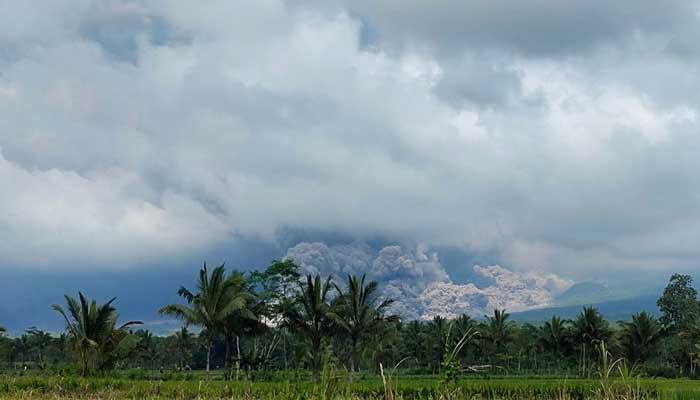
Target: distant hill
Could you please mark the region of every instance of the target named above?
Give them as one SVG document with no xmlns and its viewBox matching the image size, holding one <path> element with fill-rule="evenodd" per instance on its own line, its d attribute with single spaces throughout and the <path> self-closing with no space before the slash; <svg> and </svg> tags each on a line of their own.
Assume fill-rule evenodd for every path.
<svg viewBox="0 0 700 400">
<path fill-rule="evenodd" d="M 613 296 L 615 296 L 608 286 L 604 284 L 593 282 L 584 282 L 575 284 L 566 291 L 555 298 L 555 302 L 557 306 L 577 305 L 593 302 L 597 303 L 606 301 L 620 299 Z"/>
<path fill-rule="evenodd" d="M 553 316 L 558 316 L 567 319 L 573 319 L 580 313 L 583 305 L 591 305 L 596 307 L 607 320 L 614 322 L 621 320 L 628 320 L 632 315 L 642 311 L 646 311 L 652 315 L 659 316 L 659 311 L 656 303 L 658 295 L 644 295 L 631 298 L 614 300 L 599 302 L 584 302 L 580 304 L 536 309 L 522 312 L 514 312 L 511 317 L 513 320 L 521 322 L 540 323 L 549 319 Z"/>
<path fill-rule="evenodd" d="M 585 304 L 602 303 L 610 301 L 629 299 L 650 295 L 649 289 L 639 288 L 638 286 L 618 287 L 612 288 L 608 285 L 604 283 L 592 282 L 577 283 L 554 299 L 554 306 L 564 306 Z"/>
</svg>

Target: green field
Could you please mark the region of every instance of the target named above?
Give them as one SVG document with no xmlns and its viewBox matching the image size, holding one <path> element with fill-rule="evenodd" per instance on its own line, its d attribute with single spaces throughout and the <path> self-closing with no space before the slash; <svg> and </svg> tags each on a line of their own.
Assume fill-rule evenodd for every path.
<svg viewBox="0 0 700 400">
<path fill-rule="evenodd" d="M 700 381 L 680 379 L 650 379 L 612 380 L 608 381 L 558 378 L 501 378 L 493 379 L 465 378 L 449 385 L 442 383 L 439 377 L 414 377 L 402 376 L 385 385 L 381 378 L 356 378 L 351 381 L 347 376 L 326 376 L 321 383 L 282 381 L 269 382 L 225 381 L 219 379 L 197 380 L 137 380 L 125 378 L 89 378 L 30 376 L 26 377 L 10 376 L 0 376 L 0 398 L 7 399 L 283 399 L 471 399 L 700 399 Z"/>
</svg>

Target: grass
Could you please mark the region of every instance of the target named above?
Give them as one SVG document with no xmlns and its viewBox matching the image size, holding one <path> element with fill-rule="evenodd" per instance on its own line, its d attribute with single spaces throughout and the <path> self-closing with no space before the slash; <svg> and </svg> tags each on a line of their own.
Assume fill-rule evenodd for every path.
<svg viewBox="0 0 700 400">
<path fill-rule="evenodd" d="M 331 400 L 450 400 L 485 399 L 496 400 L 515 399 L 592 400 L 642 400 L 646 399 L 673 400 L 700 399 L 700 382 L 691 380 L 641 379 L 632 381 L 610 380 L 606 383 L 606 391 L 601 391 L 601 380 L 540 378 L 459 379 L 456 384 L 448 389 L 442 386 L 438 377 L 401 377 L 392 380 L 390 391 L 386 391 L 381 378 L 349 381 L 346 376 L 325 376 L 323 382 L 316 384 L 306 381 L 251 382 L 247 381 L 228 382 L 219 380 L 172 380 L 166 381 L 144 380 L 132 380 L 124 378 L 89 378 L 36 376 L 14 377 L 0 375 L 0 399 L 183 399 L 298 400 L 308 399 Z"/>
</svg>

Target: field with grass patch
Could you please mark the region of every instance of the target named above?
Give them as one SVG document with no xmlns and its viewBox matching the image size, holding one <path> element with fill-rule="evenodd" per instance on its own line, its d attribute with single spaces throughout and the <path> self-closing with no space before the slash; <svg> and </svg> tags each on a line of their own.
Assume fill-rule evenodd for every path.
<svg viewBox="0 0 700 400">
<path fill-rule="evenodd" d="M 284 381 L 262 382 L 212 380 L 132 380 L 124 378 L 89 378 L 36 376 L 32 377 L 8 377 L 0 379 L 0 398 L 5 399 L 259 399 L 263 400 L 322 399 L 380 399 L 384 400 L 407 399 L 600 399 L 700 399 L 700 382 L 691 380 L 640 379 L 626 380 L 615 379 L 607 381 L 585 379 L 539 378 L 461 379 L 447 385 L 437 377 L 416 377 L 351 379 L 346 376 L 326 376 L 321 383 Z"/>
</svg>

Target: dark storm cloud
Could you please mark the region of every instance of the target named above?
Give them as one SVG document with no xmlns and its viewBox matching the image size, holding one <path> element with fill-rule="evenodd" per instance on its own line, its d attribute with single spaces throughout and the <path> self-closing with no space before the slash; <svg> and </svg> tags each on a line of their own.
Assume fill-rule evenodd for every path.
<svg viewBox="0 0 700 400">
<path fill-rule="evenodd" d="M 628 40 L 637 34 L 664 35 L 680 43 L 685 42 L 681 36 L 690 37 L 698 32 L 697 21 L 698 3 L 693 1 L 676 0 L 665 2 L 642 0 L 607 1 L 603 0 L 577 1 L 535 0 L 531 1 L 445 0 L 430 1 L 412 0 L 405 1 L 389 0 L 376 1 L 364 0 L 321 2 L 298 0 L 292 4 L 324 4 L 327 9 L 329 3 L 360 17 L 377 33 L 371 36 L 379 43 L 402 46 L 426 45 L 440 51 L 449 52 L 460 52 L 467 48 L 498 49 L 530 56 L 554 56 L 572 54 L 601 45 L 609 45 Z"/>
</svg>

